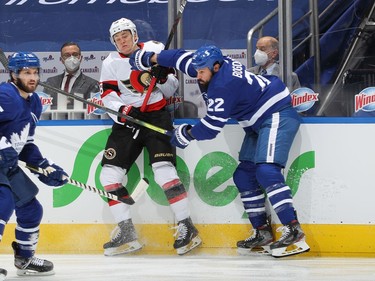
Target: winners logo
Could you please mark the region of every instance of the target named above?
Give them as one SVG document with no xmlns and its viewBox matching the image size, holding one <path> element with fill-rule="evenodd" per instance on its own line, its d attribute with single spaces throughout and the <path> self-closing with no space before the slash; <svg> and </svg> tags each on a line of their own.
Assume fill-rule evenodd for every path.
<svg viewBox="0 0 375 281">
<path fill-rule="evenodd" d="M 42 106 L 42 113 L 46 111 L 52 104 L 53 97 L 52 99 L 52 97 L 48 95 L 43 92 L 37 92 L 38 95 L 40 99 Z"/>
<path fill-rule="evenodd" d="M 298 111 L 296 112 L 303 112 L 309 110 L 318 100 L 318 96 L 319 94 L 308 88 L 304 87 L 303 88 L 299 88 L 295 90 L 291 93 L 293 107 Z"/>
<path fill-rule="evenodd" d="M 106 112 L 104 110 L 96 107 L 92 105 L 88 104 L 87 107 L 87 114 L 91 114 L 100 115 L 104 114 Z M 91 102 L 92 102 L 101 106 L 103 106 L 103 103 L 100 96 L 100 92 L 97 93 L 91 97 L 92 98 L 87 100 Z"/>
<path fill-rule="evenodd" d="M 359 94 L 355 95 L 355 112 L 357 112 L 361 110 L 366 112 L 370 112 L 375 110 L 375 87 L 368 87 L 361 91 Z"/>
</svg>

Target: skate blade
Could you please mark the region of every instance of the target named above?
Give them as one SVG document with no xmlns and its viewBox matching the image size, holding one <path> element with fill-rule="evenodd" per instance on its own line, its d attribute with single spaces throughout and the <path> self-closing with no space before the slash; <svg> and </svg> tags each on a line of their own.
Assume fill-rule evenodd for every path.
<svg viewBox="0 0 375 281">
<path fill-rule="evenodd" d="M 124 254 L 128 254 L 133 253 L 142 249 L 142 245 L 136 240 L 122 245 L 118 247 L 108 248 L 104 250 L 104 255 L 107 256 L 114 256 Z"/>
<path fill-rule="evenodd" d="M 262 256 L 267 255 L 265 256 L 270 256 L 271 254 L 270 246 L 269 245 L 267 246 L 261 246 L 250 248 L 237 248 L 237 252 L 239 255 L 246 256 Z"/>
<path fill-rule="evenodd" d="M 177 249 L 177 254 L 179 255 L 183 255 L 189 252 L 200 245 L 201 245 L 202 241 L 200 237 L 199 236 L 195 236 L 188 245 L 182 247 Z"/>
<path fill-rule="evenodd" d="M 282 247 L 277 249 L 273 249 L 272 252 L 272 256 L 276 258 L 285 257 L 302 253 L 307 252 L 311 249 L 310 248 L 307 243 L 303 240 L 301 240 L 287 247 Z"/>
<path fill-rule="evenodd" d="M 53 275 L 55 274 L 54 270 L 52 270 L 44 272 L 40 272 L 31 270 L 24 269 L 17 269 L 17 275 L 20 276 L 46 276 Z"/>
</svg>

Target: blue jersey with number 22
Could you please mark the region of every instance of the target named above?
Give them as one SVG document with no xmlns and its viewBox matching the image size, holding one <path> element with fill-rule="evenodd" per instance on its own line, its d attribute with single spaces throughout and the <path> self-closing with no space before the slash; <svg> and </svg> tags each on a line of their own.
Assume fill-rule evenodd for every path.
<svg viewBox="0 0 375 281">
<path fill-rule="evenodd" d="M 224 57 L 224 61 L 218 72 L 214 74 L 207 88 L 202 93 L 207 105 L 207 114 L 191 130 L 192 135 L 198 140 L 213 139 L 219 133 L 230 118 L 236 119 L 245 131 L 252 130 L 257 132 L 264 119 L 284 108 L 291 106 L 291 99 L 289 91 L 281 80 L 275 76 L 262 76 L 253 74 L 247 71 L 244 65 L 239 62 L 228 57 Z M 158 61 L 159 65 L 174 67 L 192 77 L 196 77 L 197 73 L 191 63 L 193 53 L 180 49 L 175 50 L 166 50 L 161 52 L 158 56 Z"/>
</svg>

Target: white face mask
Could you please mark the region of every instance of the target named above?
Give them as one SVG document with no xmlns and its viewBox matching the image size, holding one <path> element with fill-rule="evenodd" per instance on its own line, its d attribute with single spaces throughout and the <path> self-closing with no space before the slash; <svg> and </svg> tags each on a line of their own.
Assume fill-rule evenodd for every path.
<svg viewBox="0 0 375 281">
<path fill-rule="evenodd" d="M 72 56 L 68 57 L 70 58 L 65 59 L 64 64 L 68 71 L 72 72 L 78 69 L 80 65 L 80 59 L 76 57 Z"/>
<path fill-rule="evenodd" d="M 256 64 L 260 66 L 261 66 L 265 65 L 268 61 L 268 57 L 267 53 L 258 49 L 257 49 L 254 55 L 254 59 Z"/>
</svg>

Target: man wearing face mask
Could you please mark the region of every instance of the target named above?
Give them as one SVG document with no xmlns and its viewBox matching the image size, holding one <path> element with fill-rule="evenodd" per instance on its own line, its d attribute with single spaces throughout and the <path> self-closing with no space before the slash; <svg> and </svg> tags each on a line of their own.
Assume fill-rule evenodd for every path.
<svg viewBox="0 0 375 281">
<path fill-rule="evenodd" d="M 46 83 L 54 87 L 58 88 L 67 92 L 76 94 L 85 99 L 89 99 L 94 94 L 99 92 L 99 85 L 98 81 L 84 74 L 80 70 L 80 64 L 82 60 L 81 50 L 78 44 L 73 42 L 65 42 L 61 48 L 61 55 L 60 59 L 65 67 L 64 73 L 51 77 L 47 79 Z M 75 101 L 71 98 L 62 95 L 44 88 L 43 92 L 50 95 L 53 99 L 52 100 L 51 110 L 71 110 L 79 108 L 86 108 L 86 105 L 78 101 Z M 58 115 L 59 118 L 66 118 L 66 113 L 62 116 Z M 78 118 L 83 118 L 82 114 Z"/>
<path fill-rule="evenodd" d="M 279 51 L 279 43 L 277 39 L 273 37 L 269 36 L 265 36 L 258 39 L 256 46 L 257 50 L 254 54 L 254 58 L 256 66 L 252 67 L 247 70 L 255 74 L 266 75 L 271 75 L 280 76 L 280 69 L 278 61 L 277 62 Z M 291 91 L 301 87 L 298 77 L 296 73 L 292 72 L 292 87 Z"/>
</svg>

